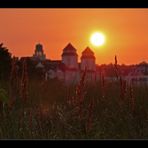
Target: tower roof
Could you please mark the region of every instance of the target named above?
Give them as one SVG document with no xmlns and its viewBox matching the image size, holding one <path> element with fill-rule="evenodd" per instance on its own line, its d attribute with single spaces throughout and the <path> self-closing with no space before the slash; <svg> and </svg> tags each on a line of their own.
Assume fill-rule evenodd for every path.
<svg viewBox="0 0 148 148">
<path fill-rule="evenodd" d="M 68 51 L 66 50 L 71 51 L 76 51 L 76 50 L 72 44 L 70 43 L 66 44 L 68 45 L 62 50 L 64 51 Z"/>
<path fill-rule="evenodd" d="M 38 43 L 37 45 L 36 43 L 35 50 L 35 51 L 39 51 L 38 52 L 40 51 L 43 52 L 43 48 L 42 44 Z"/>
<path fill-rule="evenodd" d="M 76 48 L 74 48 L 74 46 L 70 43 L 68 43 L 68 44 L 63 50 L 62 56 L 78 56 L 76 52 Z"/>
<path fill-rule="evenodd" d="M 95 59 L 94 52 L 88 47 L 86 47 L 84 51 L 83 50 L 81 58 L 91 58 Z"/>
<path fill-rule="evenodd" d="M 88 47 L 86 47 L 84 51 L 83 50 L 82 54 L 94 54 L 94 52 Z"/>
</svg>

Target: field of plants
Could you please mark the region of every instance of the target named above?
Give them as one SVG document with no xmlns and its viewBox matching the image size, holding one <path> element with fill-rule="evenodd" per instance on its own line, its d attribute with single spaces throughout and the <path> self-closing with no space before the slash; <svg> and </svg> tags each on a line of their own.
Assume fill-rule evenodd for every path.
<svg viewBox="0 0 148 148">
<path fill-rule="evenodd" d="M 104 80 L 103 76 L 92 85 L 85 81 L 86 72 L 83 73 L 79 84 L 75 85 L 67 85 L 55 79 L 46 81 L 45 80 L 29 79 L 27 75 L 27 70 L 24 62 L 22 76 L 17 76 L 15 66 L 12 67 L 11 76 L 9 81 L 0 81 L 0 96 L 1 100 L 0 105 L 0 139 L 148 139 L 148 87 L 145 85 L 138 86 L 134 85 L 127 85 L 125 81 L 118 77 L 116 82 L 109 83 Z"/>
</svg>

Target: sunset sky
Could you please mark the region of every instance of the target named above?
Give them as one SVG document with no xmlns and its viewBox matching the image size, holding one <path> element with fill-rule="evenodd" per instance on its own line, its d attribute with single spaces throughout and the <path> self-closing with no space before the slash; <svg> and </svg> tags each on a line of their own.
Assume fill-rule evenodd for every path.
<svg viewBox="0 0 148 148">
<path fill-rule="evenodd" d="M 49 8 L 39 9 L 34 8 L 32 9 L 9 9 L 0 9 L 0 42 L 3 42 L 13 55 L 21 57 L 22 56 L 32 56 L 34 52 L 36 42 L 43 44 L 45 55 L 50 59 L 61 59 L 62 50 L 70 41 L 77 50 L 80 60 L 81 52 L 88 46 L 94 51 L 96 58 L 96 64 L 108 64 L 114 61 L 114 56 L 117 55 L 119 64 L 131 64 L 138 63 L 144 61 L 148 62 L 148 9 L 112 9 L 114 8 L 106 9 L 100 9 L 102 8 L 94 9 L 62 9 L 53 9 Z M 101 31 L 106 37 L 106 41 L 104 45 L 99 47 L 93 46 L 90 42 L 90 38 L 91 34 L 96 31 Z"/>
</svg>

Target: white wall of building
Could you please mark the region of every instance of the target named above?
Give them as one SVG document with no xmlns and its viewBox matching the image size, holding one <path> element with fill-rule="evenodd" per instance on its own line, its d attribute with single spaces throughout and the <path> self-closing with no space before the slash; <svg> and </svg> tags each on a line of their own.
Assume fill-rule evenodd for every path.
<svg viewBox="0 0 148 148">
<path fill-rule="evenodd" d="M 75 56 L 63 56 L 62 59 L 62 63 L 63 63 L 69 68 L 78 68 L 78 58 Z"/>
<path fill-rule="evenodd" d="M 87 69 L 88 70 L 94 70 L 95 72 L 96 68 L 95 60 L 93 59 L 92 59 L 85 58 L 81 60 L 81 70 L 85 70 L 86 67 Z"/>
</svg>

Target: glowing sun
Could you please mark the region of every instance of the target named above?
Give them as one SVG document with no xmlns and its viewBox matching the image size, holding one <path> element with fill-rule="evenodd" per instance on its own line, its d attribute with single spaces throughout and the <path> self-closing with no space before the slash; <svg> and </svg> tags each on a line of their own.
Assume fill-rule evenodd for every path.
<svg viewBox="0 0 148 148">
<path fill-rule="evenodd" d="M 96 32 L 91 35 L 90 40 L 91 44 L 93 44 L 95 46 L 100 46 L 104 44 L 105 42 L 105 35 L 99 32 Z"/>
</svg>

